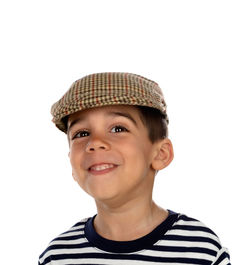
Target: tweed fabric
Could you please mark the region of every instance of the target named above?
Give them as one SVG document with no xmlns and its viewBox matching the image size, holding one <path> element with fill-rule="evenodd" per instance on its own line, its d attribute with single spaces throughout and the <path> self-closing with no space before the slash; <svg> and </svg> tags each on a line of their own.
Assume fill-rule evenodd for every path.
<svg viewBox="0 0 250 265">
<path fill-rule="evenodd" d="M 130 73 L 112 72 L 107 72 L 105 73 L 99 73 L 88 75 L 74 82 L 69 89 L 60 100 L 53 104 L 51 108 L 52 120 L 60 130 L 66 133 L 67 128 L 65 126 L 62 120 L 65 117 L 81 110 L 97 107 L 112 105 L 131 105 L 146 106 L 159 109 L 166 118 L 168 123 L 168 119 L 166 111 L 166 105 L 163 94 L 157 83 L 142 76 Z"/>
</svg>

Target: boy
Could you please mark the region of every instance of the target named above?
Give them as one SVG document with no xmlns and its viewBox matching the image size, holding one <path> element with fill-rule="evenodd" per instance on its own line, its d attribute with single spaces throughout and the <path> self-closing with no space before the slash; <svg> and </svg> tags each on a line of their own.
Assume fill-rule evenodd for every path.
<svg viewBox="0 0 250 265">
<path fill-rule="evenodd" d="M 67 134 L 69 145 L 69 155 L 73 177 L 84 191 L 94 198 L 97 209 L 97 215 L 83 219 L 68 230 L 51 241 L 48 247 L 39 257 L 39 265 L 92 264 L 200 264 L 205 265 L 230 264 L 228 250 L 222 247 L 218 238 L 214 233 L 202 223 L 185 215 L 161 208 L 152 199 L 152 192 L 155 176 L 158 171 L 168 166 L 173 158 L 173 148 L 171 142 L 168 138 L 166 105 L 162 92 L 157 83 L 138 75 L 127 73 L 99 73 L 86 76 L 74 82 L 70 88 L 62 98 L 52 106 L 53 121 L 59 129 Z"/>
</svg>

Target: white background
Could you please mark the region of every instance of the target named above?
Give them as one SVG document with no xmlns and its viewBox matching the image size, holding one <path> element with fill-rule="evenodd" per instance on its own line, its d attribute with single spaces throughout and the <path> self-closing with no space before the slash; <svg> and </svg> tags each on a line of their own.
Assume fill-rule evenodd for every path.
<svg viewBox="0 0 250 265">
<path fill-rule="evenodd" d="M 86 1 L 74 0 L 10 1 L 0 3 L 1 48 L 0 52 L 1 76 L 0 82 L 1 96 L 1 168 L 1 264 L 37 264 L 38 257 L 52 239 L 83 218 L 94 215 L 96 211 L 93 199 L 84 193 L 73 180 L 67 154 L 68 150 L 66 135 L 56 129 L 51 121 L 50 106 L 58 100 L 75 80 L 93 72 L 124 71 L 139 74 L 156 81 L 164 91 L 170 120 L 169 137 L 173 142 L 175 157 L 171 165 L 157 175 L 154 194 L 155 201 L 163 207 L 187 214 L 202 221 L 217 233 L 225 247 L 229 248 L 232 264 L 246 264 L 249 260 L 249 193 L 250 109 L 249 104 L 250 74 L 250 12 L 249 1 L 182 1 L 96 0 Z"/>
</svg>

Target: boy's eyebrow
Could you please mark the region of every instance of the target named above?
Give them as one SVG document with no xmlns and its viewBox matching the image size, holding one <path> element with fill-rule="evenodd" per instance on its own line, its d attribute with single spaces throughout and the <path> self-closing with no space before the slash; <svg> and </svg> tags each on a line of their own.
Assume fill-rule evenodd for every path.
<svg viewBox="0 0 250 265">
<path fill-rule="evenodd" d="M 111 111 L 106 114 L 109 116 L 120 116 L 128 118 L 129 120 L 133 122 L 136 127 L 138 127 L 138 126 L 135 120 L 129 113 L 123 112 L 117 112 Z M 68 128 L 68 131 L 70 131 L 70 130 L 77 122 L 85 120 L 85 117 L 80 117 L 82 118 L 78 118 L 72 121 L 70 124 Z"/>
<path fill-rule="evenodd" d="M 108 112 L 108 115 L 111 116 L 120 116 L 125 117 L 132 121 L 137 128 L 138 126 L 135 120 L 129 113 L 123 112 Z"/>
</svg>

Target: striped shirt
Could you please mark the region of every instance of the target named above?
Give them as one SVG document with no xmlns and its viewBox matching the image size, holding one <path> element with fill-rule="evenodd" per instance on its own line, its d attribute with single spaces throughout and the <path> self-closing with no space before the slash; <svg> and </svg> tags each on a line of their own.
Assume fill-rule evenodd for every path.
<svg viewBox="0 0 250 265">
<path fill-rule="evenodd" d="M 90 264 L 100 265 L 107 264 L 132 265 L 136 264 L 143 265 L 166 264 L 177 265 L 189 264 L 216 265 L 226 265 L 230 264 L 229 255 L 227 249 L 222 247 L 219 239 L 215 233 L 201 222 L 185 215 L 168 210 L 170 214 L 164 221 L 151 232 L 145 236 L 135 240 L 129 241 L 114 241 L 106 239 L 97 234 L 94 228 L 93 223 L 95 216 L 81 220 L 68 230 L 52 240 L 46 250 L 40 255 L 38 265 L 59 265 Z"/>
</svg>

